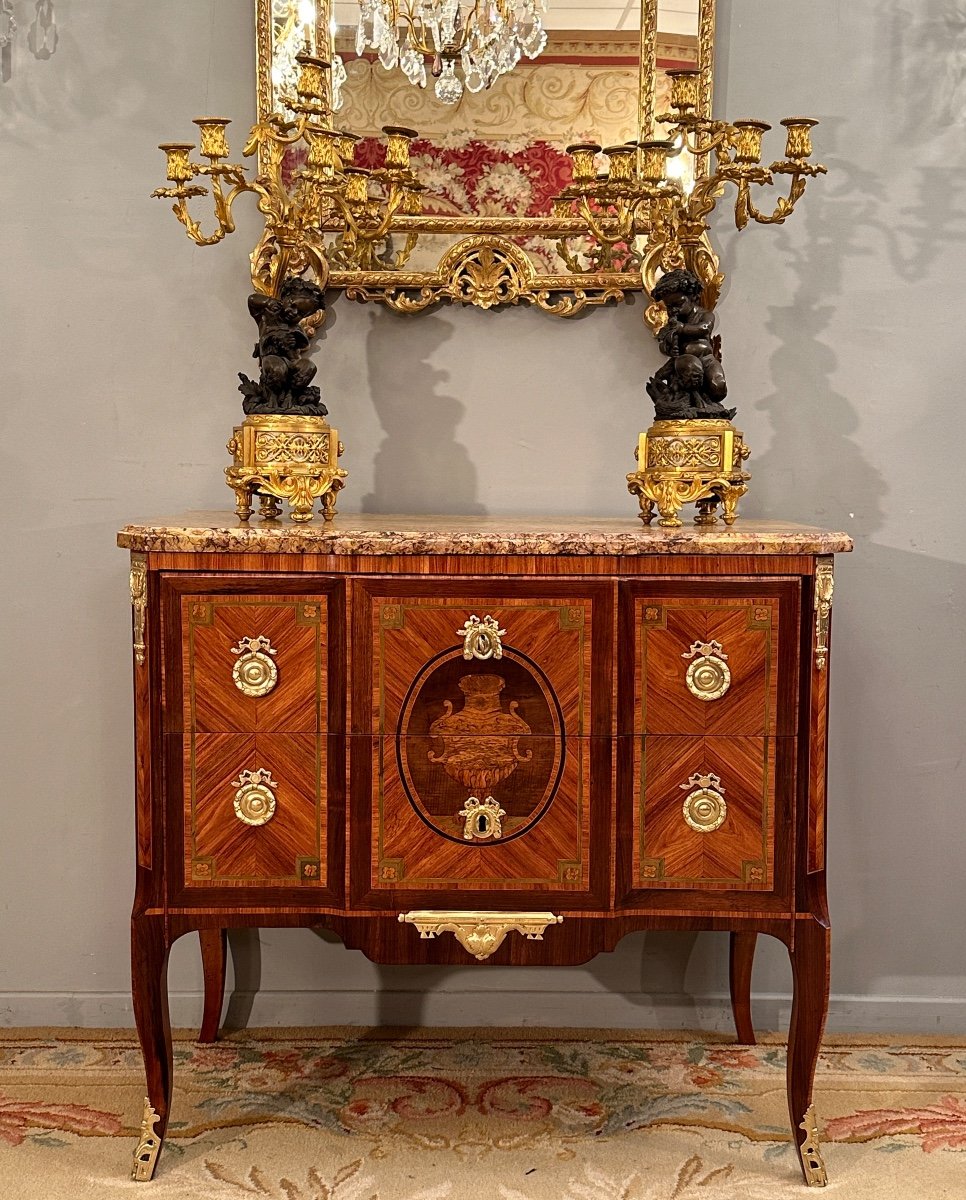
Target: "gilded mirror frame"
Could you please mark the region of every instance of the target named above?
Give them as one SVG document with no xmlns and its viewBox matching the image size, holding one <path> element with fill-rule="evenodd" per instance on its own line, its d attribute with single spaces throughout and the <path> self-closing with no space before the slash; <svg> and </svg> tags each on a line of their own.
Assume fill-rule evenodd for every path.
<svg viewBox="0 0 966 1200">
<path fill-rule="evenodd" d="M 587 308 L 623 300 L 646 289 L 640 256 L 631 256 L 632 268 L 606 270 L 578 269 L 549 274 L 514 237 L 556 240 L 577 237 L 586 232 L 583 222 L 574 217 L 447 214 L 437 215 L 394 216 L 389 233 L 412 235 L 445 235 L 454 240 L 440 253 L 434 270 L 407 270 L 405 266 L 382 270 L 345 269 L 334 261 L 326 286 L 345 292 L 348 298 L 364 302 L 377 302 L 400 313 L 418 313 L 447 302 L 489 309 L 526 302 L 554 315 L 571 316 Z M 655 121 L 659 0 L 640 0 L 638 115 L 639 137 L 652 135 Z M 257 120 L 263 121 L 278 107 L 272 75 L 275 29 L 272 0 L 255 0 Z M 699 0 L 697 58 L 701 69 L 698 115 L 710 117 L 712 108 L 716 0 Z M 329 61 L 333 52 L 330 29 L 330 0 L 315 0 L 316 18 L 312 52 Z M 325 232 L 338 233 L 337 226 Z"/>
</svg>

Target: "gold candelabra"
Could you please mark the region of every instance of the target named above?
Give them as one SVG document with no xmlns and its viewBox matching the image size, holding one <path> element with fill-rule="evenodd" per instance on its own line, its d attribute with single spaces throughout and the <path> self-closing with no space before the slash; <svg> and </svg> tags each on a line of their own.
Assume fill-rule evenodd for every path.
<svg viewBox="0 0 966 1200">
<path fill-rule="evenodd" d="M 341 265 L 367 270 L 376 266 L 376 248 L 386 239 L 395 216 L 420 213 L 422 186 L 410 165 L 410 145 L 417 135 L 414 130 L 386 126 L 386 166 L 372 171 L 353 164 L 356 135 L 332 128 L 328 61 L 300 53 L 295 97 L 282 97 L 296 116 L 294 122 L 278 111 L 252 127 L 242 156 L 258 155 L 259 170 L 253 180 L 247 179 L 243 165 L 230 163 L 225 118 L 206 117 L 195 119 L 200 131 L 200 152 L 207 164 L 191 162 L 194 143 L 165 143 L 160 146 L 167 158 L 167 179 L 175 186 L 156 189 L 154 197 L 174 200 L 173 212 L 197 245 L 214 245 L 235 229 L 231 211 L 238 196 L 247 191 L 257 196 L 258 209 L 266 218 L 266 230 L 251 256 L 253 286 L 267 295 L 277 295 L 282 279 L 310 270 L 324 288 L 332 252 L 325 247 L 323 230 L 335 225 L 342 230 L 336 252 Z M 191 182 L 199 177 L 208 178 L 217 226 L 208 236 L 189 212 L 189 202 L 209 194 L 208 186 Z M 300 143 L 305 151 L 305 163 L 288 178 L 283 168 L 288 150 Z"/>
<path fill-rule="evenodd" d="M 309 272 L 324 289 L 331 261 L 347 268 L 373 269 L 396 214 L 417 215 L 422 188 L 410 165 L 410 145 L 417 133 L 409 129 L 387 126 L 385 167 L 370 171 L 353 164 L 356 135 L 331 128 L 329 62 L 306 53 L 297 56 L 298 74 L 294 95 L 282 98 L 296 118 L 275 112 L 252 128 L 242 155 L 257 155 L 258 169 L 253 180 L 247 179 L 244 166 L 229 161 L 228 118 L 199 117 L 201 164 L 192 161 L 193 143 L 162 143 L 170 186 L 155 190 L 154 197 L 174 200 L 173 212 L 197 245 L 215 245 L 235 229 L 232 213 L 235 200 L 244 192 L 253 193 L 265 221 L 264 233 L 250 256 L 252 282 L 256 292 L 273 299 L 275 305 L 259 305 L 260 363 L 274 355 L 273 370 L 285 367 L 278 345 L 284 337 L 290 355 L 306 348 L 325 315 L 321 304 L 301 321 L 285 300 L 285 283 Z M 343 446 L 323 415 L 308 415 L 303 408 L 251 411 L 227 444 L 234 461 L 226 470 L 227 482 L 236 494 L 236 513 L 247 522 L 257 496 L 262 518 L 276 520 L 282 499 L 289 503 L 293 520 L 310 521 L 315 500 L 320 498 L 326 521 L 335 516 L 335 498 L 348 473 L 338 465 Z M 216 223 L 211 234 L 189 213 L 190 202 L 210 194 Z M 293 171 L 286 171 L 286 153 L 301 143 L 305 163 Z M 323 233 L 334 226 L 340 231 L 333 244 L 326 246 Z M 404 258 L 412 249 L 412 238 L 400 253 Z"/>
<path fill-rule="evenodd" d="M 701 72 L 691 68 L 671 70 L 671 111 L 656 118 L 667 127 L 667 138 L 638 140 L 603 149 L 595 143 L 580 143 L 567 148 L 573 160 L 573 182 L 554 200 L 554 216 L 577 215 L 601 248 L 602 261 L 611 263 L 617 247 L 640 260 L 644 286 L 652 296 L 660 275 L 667 275 L 678 311 L 690 314 L 675 321 L 661 347 L 689 372 L 714 373 L 713 310 L 722 281 L 717 257 L 710 242 L 708 220 L 728 183 L 736 186 L 735 222 L 739 231 L 753 221 L 763 224 L 783 224 L 804 193 L 808 179 L 827 172 L 823 165 L 812 162 L 811 130 L 818 122 L 808 117 L 789 117 L 780 122 L 786 129 L 785 158 L 762 166 L 762 141 L 770 126 L 759 120 L 716 121 L 699 115 Z M 750 452 L 742 434 L 729 421 L 733 412 L 719 406 L 714 420 L 707 411 L 681 419 L 658 419 L 639 437 L 637 470 L 627 475 L 628 489 L 639 498 L 642 520 L 649 525 L 657 508 L 661 526 L 681 526 L 679 513 L 684 504 L 696 503 L 698 525 L 714 524 L 719 503 L 726 523 L 733 524 L 750 476 L 743 465 Z M 671 177 L 669 159 L 686 152 L 694 157 L 696 182 L 690 190 Z M 788 177 L 788 190 L 767 213 L 753 201 L 753 188 L 772 186 L 780 176 Z M 669 321 L 668 308 L 656 298 L 644 318 L 657 335 Z M 694 276 L 694 288 L 703 290 L 700 309 L 695 299 L 682 298 L 675 273 Z M 679 329 L 690 345 L 677 350 Z M 599 154 L 604 153 L 606 170 L 598 171 Z M 564 241 L 559 248 L 564 257 L 570 252 Z"/>
<path fill-rule="evenodd" d="M 668 70 L 671 81 L 671 112 L 658 115 L 657 120 L 667 127 L 667 138 L 639 140 L 605 148 L 589 142 L 567 147 L 573 162 L 573 182 L 554 199 L 554 216 L 578 216 L 609 258 L 619 243 L 633 249 L 636 239 L 644 239 L 641 257 L 645 286 L 650 293 L 660 273 L 686 267 L 704 284 L 706 306 L 714 307 L 722 282 L 717 259 L 709 240 L 709 219 L 728 182 L 736 187 L 735 220 L 738 230 L 746 227 L 750 220 L 764 224 L 780 224 L 792 213 L 810 178 L 827 172 L 823 165 L 809 161 L 812 153 L 811 130 L 818 122 L 806 117 L 788 117 L 781 122 L 787 131 L 785 157 L 766 168 L 761 164 L 763 135 L 772 127 L 759 120 L 718 121 L 698 115 L 701 79 L 700 68 Z M 789 177 L 788 195 L 780 197 L 772 213 L 762 213 L 752 198 L 752 188 L 774 185 L 776 175 Z M 697 180 L 689 191 L 670 175 L 668 161 L 687 151 L 694 157 Z M 662 305 L 653 305 L 645 317 L 656 333 L 667 319 Z M 599 154 L 604 153 L 606 170 L 598 172 Z"/>
</svg>

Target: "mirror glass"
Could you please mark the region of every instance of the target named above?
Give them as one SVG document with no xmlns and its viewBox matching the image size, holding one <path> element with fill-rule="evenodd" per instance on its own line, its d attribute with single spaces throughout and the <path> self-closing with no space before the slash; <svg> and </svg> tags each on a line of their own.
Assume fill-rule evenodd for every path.
<svg viewBox="0 0 966 1200">
<path fill-rule="evenodd" d="M 384 125 L 413 128 L 420 135 L 412 146 L 412 163 L 425 187 L 422 210 L 425 215 L 456 218 L 549 216 L 553 197 L 571 182 L 572 162 L 565 148 L 579 141 L 611 146 L 648 135 L 648 119 L 667 109 L 668 68 L 697 65 L 701 3 L 710 6 L 714 0 L 599 0 L 581 4 L 568 0 L 535 1 L 548 37 L 543 50 L 531 59 L 523 55 L 517 65 L 474 94 L 466 86 L 455 104 L 437 99 L 431 61 L 427 60 L 427 87 L 413 86 L 398 64 L 387 70 L 370 47 L 357 54 L 358 0 L 336 0 L 329 8 L 329 30 L 325 31 L 321 0 L 272 0 L 271 74 L 276 97 L 287 92 L 295 78 L 294 55 L 307 46 L 323 57 L 331 49 L 345 67 L 333 125 L 361 136 L 354 159 L 357 166 L 379 169 L 385 161 Z M 569 238 L 564 258 L 555 238 L 506 233 L 510 240 L 525 248 L 538 271 L 554 275 L 574 269 L 594 269 L 593 247 Z M 397 258 L 406 238 L 390 237 L 380 260 L 411 272 L 432 271 L 447 248 L 468 231 L 422 233 L 402 264 Z M 656 24 L 654 73 L 642 58 L 643 34 Z M 693 165 L 682 155 L 670 161 L 686 187 L 693 178 Z M 626 248 L 622 259 L 608 264 L 608 270 L 633 270 L 633 248 Z"/>
</svg>

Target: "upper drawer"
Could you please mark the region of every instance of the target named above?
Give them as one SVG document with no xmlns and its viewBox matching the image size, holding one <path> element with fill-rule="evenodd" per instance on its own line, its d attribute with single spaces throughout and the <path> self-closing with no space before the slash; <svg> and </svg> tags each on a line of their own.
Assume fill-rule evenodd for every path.
<svg viewBox="0 0 966 1200">
<path fill-rule="evenodd" d="M 498 680 L 499 707 L 519 717 L 533 736 L 579 737 L 611 734 L 610 636 L 614 585 L 601 581 L 567 582 L 523 580 L 482 581 L 424 578 L 403 580 L 369 579 L 353 583 L 353 674 L 351 728 L 354 733 L 404 737 L 428 735 L 432 723 L 452 709 L 465 726 L 461 736 L 494 735 L 488 715 L 492 697 L 475 691 L 470 677 L 481 674 Z"/>
<path fill-rule="evenodd" d="M 773 579 L 638 581 L 623 584 L 621 637 L 618 658 L 623 664 L 633 655 L 633 670 L 621 676 L 620 731 L 654 734 L 689 734 L 761 736 L 796 732 L 799 580 Z"/>
<path fill-rule="evenodd" d="M 339 711 L 331 712 L 330 645 L 333 629 L 338 643 L 338 623 L 332 620 L 333 591 L 300 580 L 302 591 L 287 593 L 279 589 L 280 580 L 264 580 L 273 590 L 258 591 L 260 581 L 248 578 L 222 579 L 209 577 L 197 580 L 178 578 L 165 580 L 168 600 L 164 611 L 174 633 L 167 636 L 165 727 L 171 732 L 214 733 L 294 733 L 339 732 Z"/>
</svg>

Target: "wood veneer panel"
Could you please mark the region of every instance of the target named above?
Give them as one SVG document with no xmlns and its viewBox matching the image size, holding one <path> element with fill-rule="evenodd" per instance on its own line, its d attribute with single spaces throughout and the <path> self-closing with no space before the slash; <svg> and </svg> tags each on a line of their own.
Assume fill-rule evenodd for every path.
<svg viewBox="0 0 966 1200">
<path fill-rule="evenodd" d="M 761 738 L 625 736 L 618 739 L 617 872 L 616 891 L 619 910 L 677 907 L 713 912 L 724 909 L 740 911 L 787 909 L 793 904 L 794 809 L 797 738 Z M 721 780 L 729 813 L 723 826 L 707 834 L 689 828 L 683 816 L 684 799 L 701 785 L 689 783 L 692 775 L 714 773 Z"/>
<path fill-rule="evenodd" d="M 185 763 L 185 877 L 189 887 L 326 886 L 325 856 L 326 824 L 324 742 L 314 734 L 256 734 L 246 735 L 199 733 L 194 737 Z M 235 813 L 233 801 L 241 771 L 268 770 L 276 800 L 275 816 L 262 826 L 244 824 Z"/>
<path fill-rule="evenodd" d="M 529 782 L 525 777 L 515 804 L 506 785 L 492 789 L 508 813 L 505 839 L 471 843 L 459 836 L 461 824 L 454 815 L 448 823 L 444 810 L 447 789 L 442 789 L 429 819 L 406 788 L 400 766 L 400 748 L 395 737 L 350 739 L 351 842 L 350 907 L 398 912 L 414 908 L 531 908 L 556 905 L 575 908 L 596 907 L 609 904 L 611 869 L 611 739 L 599 738 L 568 738 L 557 784 L 551 791 L 543 786 L 543 769 L 534 772 L 539 794 L 525 795 Z M 553 762 L 553 752 L 546 739 L 521 739 L 520 750 Z M 450 782 L 457 811 L 467 795 Z"/>
<path fill-rule="evenodd" d="M 771 891 L 774 869 L 774 749 L 767 738 L 705 738 L 650 736 L 637 741 L 640 784 L 635 832 L 638 887 L 714 890 Z M 721 782 L 709 786 L 724 796 L 727 808 L 724 823 L 711 833 L 695 830 L 686 821 L 682 810 L 687 796 L 702 789 L 702 784 L 691 779 L 713 775 Z"/>
<path fill-rule="evenodd" d="M 464 821 L 458 816 L 469 790 L 436 769 L 444 777 L 433 784 L 429 771 L 422 792 L 406 786 L 400 766 L 400 747 L 392 737 L 372 741 L 372 857 L 369 885 L 374 892 L 437 890 L 456 893 L 466 889 L 497 894 L 543 890 L 561 893 L 590 893 L 591 827 L 590 801 L 591 739 L 571 739 L 560 748 L 549 738 L 520 738 L 519 750 L 530 759 L 491 790 L 506 811 L 500 840 L 466 841 L 463 836 Z M 414 761 L 420 756 L 421 744 L 406 755 Z"/>
<path fill-rule="evenodd" d="M 798 680 L 797 657 L 801 582 L 796 579 L 687 580 L 623 581 L 620 589 L 619 660 L 624 663 L 633 655 L 633 671 L 621 672 L 618 702 L 618 726 L 621 733 L 692 734 L 758 736 L 795 734 L 798 709 Z M 721 644 L 731 676 L 730 686 L 721 697 L 708 701 L 695 697 L 687 687 L 688 654 L 695 643 L 713 641 Z"/>
<path fill-rule="evenodd" d="M 599 576 L 644 577 L 692 575 L 713 578 L 719 576 L 806 576 L 814 573 L 814 558 L 809 555 L 760 554 L 684 555 L 601 556 L 461 555 L 354 555 L 190 553 L 152 552 L 148 555 L 150 569 L 178 572 L 215 571 L 241 573 L 398 576 L 403 575 L 478 578 L 523 576 L 529 578 L 574 578 Z"/>
<path fill-rule="evenodd" d="M 325 732 L 328 726 L 327 697 L 327 630 L 325 597 L 242 596 L 182 596 L 185 728 L 203 732 Z M 254 697 L 238 689 L 232 675 L 242 637 L 269 639 L 278 676 L 275 686 L 264 696 Z"/>
</svg>

